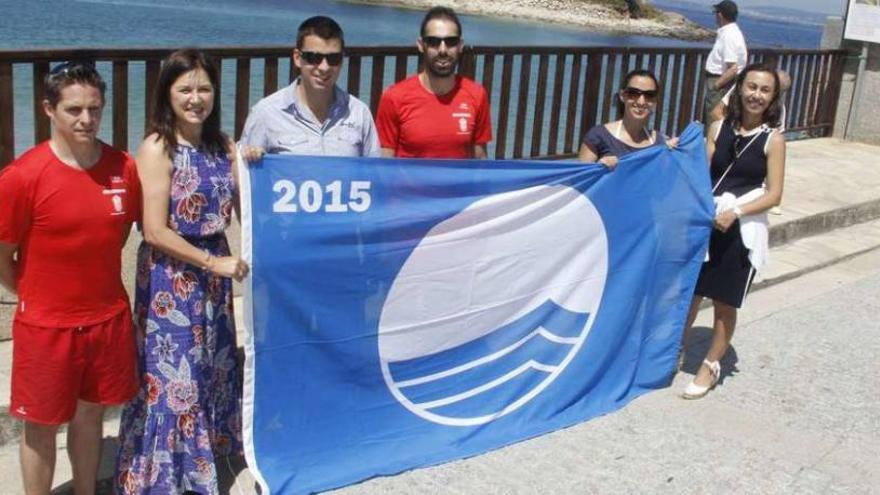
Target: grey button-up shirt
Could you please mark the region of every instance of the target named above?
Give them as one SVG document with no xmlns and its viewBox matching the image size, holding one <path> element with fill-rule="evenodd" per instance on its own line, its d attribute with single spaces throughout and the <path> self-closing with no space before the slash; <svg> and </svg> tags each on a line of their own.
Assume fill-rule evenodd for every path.
<svg viewBox="0 0 880 495">
<path fill-rule="evenodd" d="M 318 122 L 306 104 L 298 99 L 298 81 L 260 100 L 251 110 L 246 121 L 240 141 L 247 145 L 260 147 L 267 153 L 284 153 L 300 155 L 326 156 L 379 157 L 381 151 L 375 126 L 370 110 L 364 103 L 337 87 L 334 88 L 334 100 L 324 123 Z"/>
</svg>

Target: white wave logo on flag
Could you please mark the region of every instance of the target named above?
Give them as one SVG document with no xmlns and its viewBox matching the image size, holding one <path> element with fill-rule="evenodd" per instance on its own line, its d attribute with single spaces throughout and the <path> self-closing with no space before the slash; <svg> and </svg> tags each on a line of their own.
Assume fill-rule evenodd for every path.
<svg viewBox="0 0 880 495">
<path fill-rule="evenodd" d="M 379 325 L 379 350 L 382 372 L 387 386 L 398 401 L 416 415 L 438 424 L 463 426 L 483 424 L 515 411 L 545 390 L 564 370 L 581 348 L 594 321 L 603 294 L 608 266 L 607 237 L 600 215 L 588 198 L 573 188 L 558 185 L 536 187 L 495 195 L 475 202 L 458 214 L 432 228 L 410 255 L 394 281 L 383 308 Z"/>
</svg>

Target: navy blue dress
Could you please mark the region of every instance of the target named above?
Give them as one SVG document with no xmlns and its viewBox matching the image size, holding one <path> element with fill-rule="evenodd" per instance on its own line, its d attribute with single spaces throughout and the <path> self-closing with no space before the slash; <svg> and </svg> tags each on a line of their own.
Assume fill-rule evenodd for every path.
<svg viewBox="0 0 880 495">
<path fill-rule="evenodd" d="M 718 185 L 714 193 L 717 197 L 726 192 L 739 196 L 759 187 L 764 183 L 767 173 L 767 157 L 764 149 L 773 130 L 762 128 L 754 134 L 743 136 L 736 133 L 730 121 L 724 121 L 715 142 L 716 148 L 712 157 L 710 173 L 713 186 Z M 740 232 L 740 223 L 737 219 L 725 233 L 713 228 L 709 245 L 709 260 L 702 265 L 695 290 L 695 294 L 716 300 L 737 308 L 741 307 L 755 274 L 754 270 L 749 260 L 749 250 L 744 246 Z M 729 165 L 731 170 L 724 175 Z"/>
</svg>

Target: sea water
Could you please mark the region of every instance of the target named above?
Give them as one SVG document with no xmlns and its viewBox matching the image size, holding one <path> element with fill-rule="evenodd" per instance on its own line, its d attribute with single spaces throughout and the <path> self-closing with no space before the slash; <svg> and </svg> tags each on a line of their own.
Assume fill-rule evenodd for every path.
<svg viewBox="0 0 880 495">
<path fill-rule="evenodd" d="M 59 48 L 177 47 L 184 46 L 292 46 L 299 23 L 307 17 L 319 14 L 332 16 L 343 26 L 348 45 L 414 45 L 423 12 L 322 0 L 42 0 L 34 1 L 0 0 L 7 28 L 0 30 L 0 49 Z M 496 19 L 462 15 L 465 43 L 476 45 L 501 45 L 707 47 L 712 41 L 695 42 L 645 36 L 591 32 L 582 28 L 544 23 Z M 743 17 L 739 20 L 751 46 L 784 46 L 788 48 L 817 48 L 822 28 L 816 25 Z M 31 68 L 27 63 L 14 66 L 16 155 L 34 144 Z M 133 63 L 130 68 L 129 147 L 134 148 L 141 139 L 144 119 L 143 63 Z M 224 64 L 223 102 L 224 111 L 223 128 L 232 131 L 234 63 Z M 706 25 L 712 22 L 711 11 L 686 4 L 678 4 L 670 8 Z M 261 64 L 256 60 L 252 68 L 251 105 L 261 96 Z M 100 135 L 107 141 L 112 134 L 111 106 L 107 107 Z M 98 68 L 108 79 L 111 72 L 109 63 L 101 63 Z M 287 62 L 282 60 L 279 75 L 287 74 Z"/>
</svg>

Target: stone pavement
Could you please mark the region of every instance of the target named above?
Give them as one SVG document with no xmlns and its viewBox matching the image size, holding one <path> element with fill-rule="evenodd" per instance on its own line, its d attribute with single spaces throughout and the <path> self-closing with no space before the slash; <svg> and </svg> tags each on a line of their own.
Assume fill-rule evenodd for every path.
<svg viewBox="0 0 880 495">
<path fill-rule="evenodd" d="M 876 426 L 864 445 L 846 436 L 846 432 L 803 425 L 806 436 L 790 426 L 811 418 L 797 413 L 810 411 L 810 396 L 791 395 L 790 382 L 809 377 L 810 383 L 825 383 L 827 377 L 849 369 L 851 360 L 858 366 L 851 379 L 839 376 L 840 384 L 826 383 L 828 390 L 809 390 L 813 393 L 837 392 L 837 386 L 849 393 L 830 401 L 840 409 L 816 411 L 822 421 L 848 417 L 847 402 L 856 400 L 878 419 L 876 371 L 863 365 L 878 362 L 876 348 L 856 337 L 871 334 L 844 332 L 848 338 L 825 345 L 841 349 L 842 357 L 827 352 L 827 357 L 844 359 L 837 368 L 809 370 L 780 368 L 777 363 L 790 358 L 777 355 L 791 341 L 807 359 L 823 335 L 791 334 L 789 339 L 769 339 L 766 350 L 755 349 L 753 371 L 712 393 L 716 400 L 688 405 L 675 396 L 689 376 L 681 373 L 671 389 L 655 392 L 639 399 L 622 411 L 552 434 L 465 461 L 368 482 L 346 490 L 355 493 L 536 493 L 553 486 L 552 492 L 715 492 L 815 491 L 826 486 L 835 491 L 868 492 L 864 487 L 880 486 L 877 468 L 859 467 L 863 461 L 878 458 Z M 852 280 L 880 266 L 880 199 L 880 148 L 826 138 L 789 143 L 782 216 L 771 216 L 771 264 L 758 281 L 748 307 L 741 313 L 740 333 L 752 333 L 754 325 L 760 328 L 770 309 L 805 301 L 804 297 L 829 291 L 839 279 Z M 11 342 L 0 342 L 0 477 L 10 482 L 0 487 L 0 493 L 17 493 L 20 485 L 15 444 L 18 424 L 7 415 Z M 826 461 L 814 456 L 846 438 L 855 455 L 848 472 L 836 461 L 833 474 L 812 468 Z M 773 363 L 788 405 L 779 405 L 773 388 L 749 403 L 751 386 L 775 386 L 775 382 L 763 383 L 763 370 Z M 133 235 L 124 255 L 127 287 L 133 287 L 134 255 L 139 238 Z M 71 479 L 67 460 L 60 454 L 55 484 L 62 485 Z M 0 338 L 7 332 L 12 305 L 0 303 Z M 733 460 L 725 448 L 730 442 L 756 455 Z M 652 466 L 664 466 L 669 475 L 655 479 L 642 476 Z M 736 475 L 747 472 L 763 473 L 762 478 L 736 484 Z M 734 431 L 713 440 L 716 422 Z M 842 351 L 848 344 L 861 353 L 875 351 L 857 359 Z M 104 433 L 114 435 L 118 421 L 112 413 Z M 251 492 L 246 471 L 239 476 L 238 488 Z M 697 369 L 699 352 L 689 354 L 688 372 Z M 764 454 L 771 455 L 777 469 L 769 471 L 761 461 Z M 873 392 L 873 403 L 862 401 L 858 387 Z M 877 325 L 865 320 L 861 329 L 873 331 L 876 340 Z M 744 409 L 741 405 L 762 406 L 776 404 L 778 409 Z M 561 464 L 548 456 L 571 451 Z M 737 354 L 745 352 L 748 344 L 735 339 Z M 111 472 L 112 457 L 105 456 L 104 476 Z M 695 339 L 696 349 L 705 348 L 707 335 Z M 238 229 L 229 232 L 234 251 L 237 247 Z M 780 336 L 779 332 L 754 331 L 755 335 Z M 509 482 L 494 474 L 497 470 L 511 475 Z M 725 483 L 716 484 L 710 473 L 716 472 Z M 645 437 L 656 439 L 656 444 L 641 445 Z M 760 447 L 745 441 L 753 437 L 762 441 Z M 0 301 L 11 301 L 10 295 L 0 293 Z M 800 473 L 791 470 L 803 459 Z M 792 448 L 787 461 L 781 452 Z M 850 266 L 863 267 L 850 274 Z M 793 326 L 782 333 L 798 332 Z"/>
<path fill-rule="evenodd" d="M 617 412 L 562 430 L 472 458 L 368 481 L 333 492 L 342 495 L 405 494 L 439 494 L 726 493 L 880 494 L 880 395 L 876 394 L 880 379 L 875 367 L 880 357 L 880 326 L 875 322 L 880 306 L 880 251 L 873 252 L 752 294 L 741 314 L 731 350 L 723 362 L 723 380 L 704 400 L 684 401 L 678 396 L 697 368 L 708 345 L 711 310 L 701 312 L 688 350 L 684 373 L 679 373 L 671 387 L 644 395 Z"/>
</svg>

